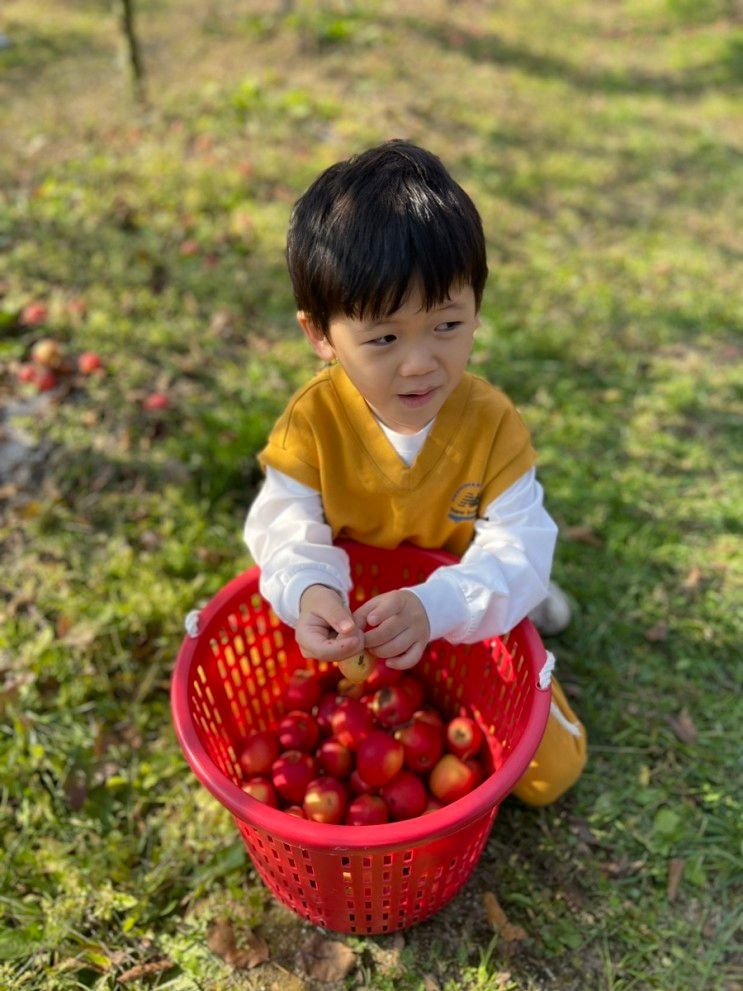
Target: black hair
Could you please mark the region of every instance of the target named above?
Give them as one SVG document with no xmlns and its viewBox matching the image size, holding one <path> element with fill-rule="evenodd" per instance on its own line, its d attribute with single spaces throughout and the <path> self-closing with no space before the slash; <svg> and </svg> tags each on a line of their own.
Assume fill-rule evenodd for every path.
<svg viewBox="0 0 743 991">
<path fill-rule="evenodd" d="M 327 337 L 331 318 L 341 314 L 357 319 L 379 319 L 401 308 L 415 280 L 419 280 L 425 310 L 443 304 L 453 286 L 471 285 L 478 311 L 487 275 L 486 251 L 481 217 L 467 193 L 454 181 L 436 155 L 409 142 L 396 138 L 335 164 L 323 171 L 294 205 L 288 232 L 286 257 L 297 306 Z"/>
</svg>

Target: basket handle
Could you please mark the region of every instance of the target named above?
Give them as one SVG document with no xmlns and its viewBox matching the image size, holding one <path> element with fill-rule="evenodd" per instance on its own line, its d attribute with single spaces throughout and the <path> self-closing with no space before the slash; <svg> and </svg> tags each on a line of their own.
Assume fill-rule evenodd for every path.
<svg viewBox="0 0 743 991">
<path fill-rule="evenodd" d="M 546 651 L 545 660 L 544 664 L 539 673 L 538 680 L 538 687 L 543 690 L 549 687 L 556 662 L 555 655 L 550 651 Z"/>
</svg>

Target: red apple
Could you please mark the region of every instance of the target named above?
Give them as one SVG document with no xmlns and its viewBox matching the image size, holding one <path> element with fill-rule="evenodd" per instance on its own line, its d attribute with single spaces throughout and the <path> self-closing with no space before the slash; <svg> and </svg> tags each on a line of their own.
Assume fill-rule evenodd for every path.
<svg viewBox="0 0 743 991">
<path fill-rule="evenodd" d="M 360 777 L 368 784 L 374 787 L 382 786 L 392 779 L 402 768 L 404 757 L 404 746 L 387 733 L 381 730 L 373 730 L 358 746 L 356 768 Z"/>
<path fill-rule="evenodd" d="M 334 824 L 341 823 L 344 819 L 347 803 L 347 796 L 346 789 L 340 781 L 331 777 L 320 777 L 310 782 L 306 790 L 303 803 L 303 808 L 308 819 L 318 822 Z"/>
<path fill-rule="evenodd" d="M 465 716 L 457 716 L 449 722 L 446 729 L 446 737 L 447 749 L 453 754 L 463 760 L 477 754 L 483 741 L 483 733 L 473 720 Z"/>
<path fill-rule="evenodd" d="M 379 722 L 388 727 L 396 727 L 409 720 L 417 706 L 412 704 L 412 699 L 399 683 L 395 685 L 387 685 L 377 691 L 371 703 L 371 708 Z"/>
<path fill-rule="evenodd" d="M 401 742 L 404 748 L 404 763 L 408 769 L 417 773 L 427 773 L 434 766 L 441 756 L 443 751 L 443 741 L 441 732 L 429 723 L 424 721 L 414 719 L 411 723 L 397 729 L 394 734 L 396 739 Z"/>
<path fill-rule="evenodd" d="M 293 672 L 290 678 L 284 694 L 284 700 L 287 710 L 300 710 L 308 712 L 319 702 L 322 690 L 320 677 L 313 671 L 300 669 Z"/>
<path fill-rule="evenodd" d="M 320 767 L 326 774 L 339 779 L 348 777 L 353 769 L 353 755 L 351 751 L 337 740 L 331 738 L 324 741 L 318 749 L 316 755 Z"/>
<path fill-rule="evenodd" d="M 238 756 L 238 762 L 244 774 L 248 778 L 268 773 L 280 752 L 279 744 L 276 735 L 273 731 L 267 730 L 257 732 L 248 737 Z"/>
<path fill-rule="evenodd" d="M 270 780 L 264 777 L 252 777 L 242 785 L 242 790 L 257 800 L 274 808 L 278 807 L 278 801 L 276 792 Z"/>
<path fill-rule="evenodd" d="M 364 685 L 360 682 L 354 682 L 344 677 L 338 682 L 337 689 L 338 694 L 358 700 L 364 695 Z"/>
<path fill-rule="evenodd" d="M 31 363 L 22 363 L 17 368 L 16 374 L 19 381 L 26 383 L 35 382 L 38 373 L 38 369 Z"/>
<path fill-rule="evenodd" d="M 349 782 L 350 788 L 353 794 L 358 795 L 369 793 L 376 791 L 374 787 L 366 783 L 359 775 L 358 770 L 354 769 L 349 778 Z"/>
<path fill-rule="evenodd" d="M 402 770 L 397 776 L 381 788 L 381 795 L 387 804 L 390 816 L 394 820 L 400 820 L 417 817 L 424 812 L 428 799 L 427 793 L 422 781 L 418 776 L 408 771 Z"/>
<path fill-rule="evenodd" d="M 403 676 L 403 671 L 389 667 L 384 660 L 378 659 L 375 666 L 366 678 L 365 687 L 366 691 L 375 692 L 384 686 L 397 684 Z"/>
<path fill-rule="evenodd" d="M 37 375 L 35 382 L 38 392 L 44 392 L 52 390 L 57 386 L 58 382 L 57 376 L 50 370 L 44 370 Z"/>
<path fill-rule="evenodd" d="M 274 785 L 282 797 L 291 804 L 302 804 L 308 784 L 317 776 L 317 766 L 314 757 L 309 754 L 294 750 L 290 750 L 281 755 L 272 765 L 272 779 Z"/>
<path fill-rule="evenodd" d="M 349 825 L 375 825 L 389 822 L 389 813 L 385 801 L 379 796 L 368 794 L 362 794 L 354 799 L 349 806 L 345 821 Z"/>
<path fill-rule="evenodd" d="M 21 313 L 21 322 L 26 326 L 38 326 L 46 323 L 48 316 L 48 310 L 46 304 L 39 302 L 31 302 L 24 307 Z"/>
<path fill-rule="evenodd" d="M 278 739 L 282 750 L 298 750 L 308 752 L 313 751 L 318 742 L 320 733 L 317 723 L 309 713 L 297 710 L 289 713 L 281 719 L 277 727 Z"/>
<path fill-rule="evenodd" d="M 165 409 L 169 406 L 169 398 L 164 392 L 154 392 L 145 397 L 142 404 L 144 409 L 149 411 Z"/>
<path fill-rule="evenodd" d="M 397 683 L 397 687 L 407 694 L 411 703 L 413 712 L 421 707 L 425 699 L 425 689 L 421 681 L 412 675 L 404 674 L 401 680 Z"/>
<path fill-rule="evenodd" d="M 302 807 L 297 805 L 292 805 L 287 807 L 284 811 L 289 815 L 302 819 L 306 819 L 307 817 Z"/>
<path fill-rule="evenodd" d="M 437 728 L 443 738 L 445 730 L 445 723 L 443 718 L 439 712 L 434 708 L 429 706 L 417 710 L 414 714 L 413 719 L 425 722 Z"/>
<path fill-rule="evenodd" d="M 444 807 L 442 803 L 433 797 L 429 797 L 423 814 L 428 814 L 432 812 L 437 811 Z"/>
<path fill-rule="evenodd" d="M 445 754 L 434 767 L 429 778 L 429 787 L 434 797 L 443 803 L 448 804 L 457 800 L 470 792 L 475 785 L 475 776 L 472 770 L 454 754 Z"/>
<path fill-rule="evenodd" d="M 472 757 L 472 758 L 465 759 L 464 763 L 472 772 L 474 777 L 473 790 L 481 784 L 485 778 L 485 772 L 480 762 L 477 758 Z"/>
<path fill-rule="evenodd" d="M 316 719 L 322 733 L 329 735 L 332 731 L 331 718 L 342 698 L 337 692 L 329 692 L 322 696 L 317 707 Z"/>
<path fill-rule="evenodd" d="M 373 727 L 373 720 L 368 708 L 360 701 L 342 696 L 330 719 L 333 736 L 352 751 L 356 751 L 361 742 L 371 731 Z"/>
<path fill-rule="evenodd" d="M 87 375 L 102 368 L 102 362 L 100 357 L 96 352 L 86 351 L 79 355 L 77 363 L 78 370 L 83 374 Z"/>
</svg>

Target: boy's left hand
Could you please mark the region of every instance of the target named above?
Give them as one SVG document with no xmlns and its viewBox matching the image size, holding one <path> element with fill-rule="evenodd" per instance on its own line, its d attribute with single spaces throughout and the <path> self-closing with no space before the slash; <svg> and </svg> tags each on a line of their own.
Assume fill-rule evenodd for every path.
<svg viewBox="0 0 743 991">
<path fill-rule="evenodd" d="M 394 590 L 374 597 L 366 602 L 352 614 L 358 629 L 364 629 L 367 625 L 374 628 L 364 634 L 364 645 L 374 655 L 385 659 L 388 667 L 403 670 L 412 667 L 419 661 L 429 640 L 430 626 L 426 612 L 420 600 L 414 593 L 407 590 Z"/>
</svg>

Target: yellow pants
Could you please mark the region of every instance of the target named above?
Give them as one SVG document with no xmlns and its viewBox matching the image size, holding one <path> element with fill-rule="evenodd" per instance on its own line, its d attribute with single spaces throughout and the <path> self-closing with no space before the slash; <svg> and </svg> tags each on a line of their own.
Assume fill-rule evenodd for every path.
<svg viewBox="0 0 743 991">
<path fill-rule="evenodd" d="M 529 805 L 542 806 L 553 802 L 575 783 L 585 766 L 587 755 L 587 743 L 585 729 L 570 707 L 559 683 L 552 678 L 552 706 L 543 738 L 526 772 L 513 789 L 513 794 Z"/>
</svg>

